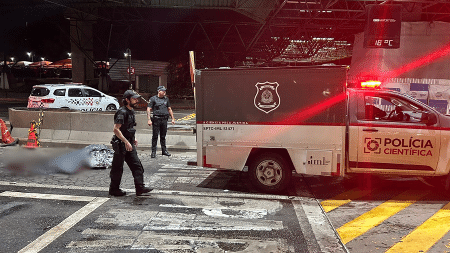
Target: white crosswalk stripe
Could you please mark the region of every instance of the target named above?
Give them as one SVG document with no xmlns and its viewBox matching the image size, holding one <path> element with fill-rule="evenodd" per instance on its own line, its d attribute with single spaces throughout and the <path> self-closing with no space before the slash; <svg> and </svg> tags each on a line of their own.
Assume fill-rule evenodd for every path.
<svg viewBox="0 0 450 253">
<path fill-rule="evenodd" d="M 205 169 L 200 167 L 192 166 L 178 167 L 171 164 L 163 164 L 162 168 L 155 173 L 147 179 L 149 184 L 150 185 L 155 188 L 163 189 L 167 189 L 171 188 L 175 184 L 183 184 L 198 185 L 205 181 L 209 176 L 217 170 L 215 169 Z"/>
</svg>

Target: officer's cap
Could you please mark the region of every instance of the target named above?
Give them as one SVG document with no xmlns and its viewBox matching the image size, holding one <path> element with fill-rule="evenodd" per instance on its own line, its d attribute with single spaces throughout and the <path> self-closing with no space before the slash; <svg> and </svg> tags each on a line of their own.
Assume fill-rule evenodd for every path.
<svg viewBox="0 0 450 253">
<path fill-rule="evenodd" d="M 142 96 L 138 94 L 132 90 L 127 90 L 123 95 L 124 100 L 126 98 L 138 98 Z"/>
<path fill-rule="evenodd" d="M 157 91 L 166 91 L 166 90 L 165 86 L 159 86 L 157 89 Z"/>
</svg>

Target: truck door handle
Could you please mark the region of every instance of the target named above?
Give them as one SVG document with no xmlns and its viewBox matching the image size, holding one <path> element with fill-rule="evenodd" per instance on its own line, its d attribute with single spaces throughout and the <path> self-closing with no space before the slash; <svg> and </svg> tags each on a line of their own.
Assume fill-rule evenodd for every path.
<svg viewBox="0 0 450 253">
<path fill-rule="evenodd" d="M 363 129 L 363 131 L 370 132 L 378 132 L 378 130 L 376 129 L 370 128 L 367 128 Z"/>
</svg>

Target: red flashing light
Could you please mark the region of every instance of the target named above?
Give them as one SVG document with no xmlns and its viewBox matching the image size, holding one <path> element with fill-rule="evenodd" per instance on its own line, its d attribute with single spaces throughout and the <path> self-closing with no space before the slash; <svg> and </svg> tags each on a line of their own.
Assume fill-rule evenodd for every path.
<svg viewBox="0 0 450 253">
<path fill-rule="evenodd" d="M 370 81 L 361 82 L 361 88 L 374 89 L 380 88 L 381 84 L 381 82 L 380 81 L 368 80 Z"/>
</svg>

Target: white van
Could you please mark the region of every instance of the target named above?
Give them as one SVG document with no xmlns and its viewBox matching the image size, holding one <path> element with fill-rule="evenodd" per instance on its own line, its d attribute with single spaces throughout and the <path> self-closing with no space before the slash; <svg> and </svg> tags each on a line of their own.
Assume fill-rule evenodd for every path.
<svg viewBox="0 0 450 253">
<path fill-rule="evenodd" d="M 119 109 L 119 103 L 117 99 L 111 96 L 105 94 L 93 88 L 84 85 L 74 84 L 43 84 L 43 85 L 34 85 L 28 100 L 27 108 L 63 108 L 74 109 L 84 111 L 111 111 Z"/>
</svg>

